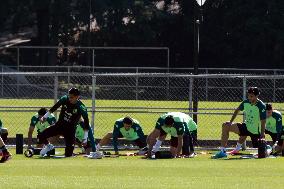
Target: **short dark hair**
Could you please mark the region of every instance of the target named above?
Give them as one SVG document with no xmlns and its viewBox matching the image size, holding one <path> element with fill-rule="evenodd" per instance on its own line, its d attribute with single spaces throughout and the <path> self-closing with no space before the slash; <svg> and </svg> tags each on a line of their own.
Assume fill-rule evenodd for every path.
<svg viewBox="0 0 284 189">
<path fill-rule="evenodd" d="M 133 123 L 133 122 L 132 118 L 131 118 L 127 116 L 127 118 L 126 116 L 123 120 L 123 123 L 130 125 L 134 124 Z"/>
<path fill-rule="evenodd" d="M 174 123 L 174 119 L 172 115 L 168 115 L 165 119 L 165 125 L 172 125 Z"/>
<path fill-rule="evenodd" d="M 266 110 L 270 111 L 271 109 L 272 111 L 272 104 L 271 103 L 267 103 L 266 106 Z"/>
<path fill-rule="evenodd" d="M 47 113 L 47 109 L 45 108 L 40 108 L 39 112 L 38 110 L 38 115 L 42 116 L 46 114 Z"/>
<path fill-rule="evenodd" d="M 258 88 L 256 87 L 250 87 L 249 89 L 248 87 L 247 93 L 252 94 L 254 94 L 256 96 L 260 94 L 260 92 Z"/>
<path fill-rule="evenodd" d="M 72 95 L 79 96 L 80 94 L 80 93 L 79 89 L 78 89 L 74 87 L 73 87 L 71 88 L 70 88 L 68 92 L 70 93 L 68 94 L 74 94 Z"/>
</svg>

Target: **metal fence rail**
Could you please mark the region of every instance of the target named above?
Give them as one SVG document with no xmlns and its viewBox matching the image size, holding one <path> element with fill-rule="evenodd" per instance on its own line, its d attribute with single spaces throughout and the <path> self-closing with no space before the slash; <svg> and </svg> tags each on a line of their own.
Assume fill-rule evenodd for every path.
<svg viewBox="0 0 284 189">
<path fill-rule="evenodd" d="M 90 120 L 93 127 L 95 127 L 95 134 L 96 138 L 100 138 L 106 133 L 112 130 L 115 120 L 127 115 L 138 119 L 143 127 L 145 134 L 147 134 L 153 130 L 156 121 L 162 113 L 172 111 L 178 111 L 187 113 L 191 115 L 197 114 L 198 124 L 198 138 L 205 140 L 218 140 L 220 136 L 222 122 L 229 120 L 233 111 L 245 97 L 247 87 L 252 86 L 258 86 L 261 91 L 260 98 L 265 102 L 272 102 L 275 108 L 279 110 L 283 110 L 284 92 L 284 75 L 259 75 L 253 76 L 232 74 L 230 75 L 215 75 L 209 74 L 199 75 L 151 73 L 107 74 L 101 74 L 54 72 L 0 72 L 1 84 L 0 117 L 5 127 L 9 129 L 11 138 L 17 133 L 23 133 L 26 137 L 32 115 L 35 114 L 40 107 L 50 107 L 56 102 L 59 97 L 67 93 L 68 89 L 72 86 L 78 87 L 81 91 L 82 95 L 82 100 L 88 108 Z M 192 101 L 195 94 L 198 98 L 198 112 L 193 112 L 192 105 Z M 238 115 L 237 121 L 242 121 L 243 117 Z M 197 84 L 197 88 L 192 88 L 195 80 Z M 236 139 L 237 135 L 232 138 Z"/>
</svg>

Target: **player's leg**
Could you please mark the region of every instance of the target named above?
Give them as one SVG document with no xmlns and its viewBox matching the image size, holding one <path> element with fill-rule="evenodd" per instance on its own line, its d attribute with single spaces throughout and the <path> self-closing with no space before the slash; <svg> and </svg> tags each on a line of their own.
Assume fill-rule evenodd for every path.
<svg viewBox="0 0 284 189">
<path fill-rule="evenodd" d="M 64 129 L 61 124 L 62 123 L 58 122 L 53 126 L 49 127 L 43 131 L 43 132 L 39 134 L 39 142 L 40 144 L 44 144 L 44 146 L 40 152 L 41 157 L 42 156 L 46 155 L 47 152 L 52 150 L 54 147 L 53 145 L 49 143 L 47 139 L 53 136 L 61 135 L 63 133 Z"/>
<path fill-rule="evenodd" d="M 65 130 L 63 134 L 63 135 L 65 142 L 65 155 L 66 157 L 70 157 L 74 155 L 73 154 L 75 143 L 75 127 L 72 127 L 72 125 L 65 125 L 64 128 L 65 126 Z"/>
<path fill-rule="evenodd" d="M 2 152 L 2 157 L 0 161 L 0 163 L 4 163 L 5 162 L 11 158 L 11 155 L 8 151 L 6 147 L 4 142 L 3 141 L 1 137 L 0 138 L 0 149 Z"/>
<path fill-rule="evenodd" d="M 90 126 L 89 129 L 88 134 L 88 138 L 89 142 L 88 140 L 87 145 L 89 144 L 90 145 L 89 148 L 91 147 L 91 151 L 94 152 L 96 152 L 96 144 L 93 131 Z"/>
<path fill-rule="evenodd" d="M 229 133 L 232 132 L 236 134 L 242 135 L 240 130 L 242 125 L 241 123 L 234 123 L 230 124 L 227 122 L 226 122 L 222 124 L 222 128 L 221 141 L 221 150 L 219 152 L 212 156 L 212 158 L 217 159 L 215 158 L 220 158 L 227 157 L 226 150 L 227 144 L 229 137 Z"/>
<path fill-rule="evenodd" d="M 160 149 L 162 143 L 166 138 L 167 134 L 164 130 L 160 130 L 159 133 L 159 135 L 155 142 L 155 143 L 152 149 L 152 152 L 155 153 Z"/>
<path fill-rule="evenodd" d="M 8 133 L 8 129 L 6 128 L 2 128 L 0 134 L 1 132 L 1 137 L 4 143 L 8 142 L 7 141 Z"/>
<path fill-rule="evenodd" d="M 145 138 L 143 139 L 139 138 L 135 140 L 134 139 L 135 144 L 139 147 L 138 155 L 143 155 L 147 153 L 148 151 L 147 144 Z"/>
<path fill-rule="evenodd" d="M 160 130 L 156 129 L 154 129 L 148 136 L 146 140 L 148 147 L 148 157 L 151 157 L 152 150 L 154 146 L 156 143 L 157 139 L 160 135 Z"/>
<path fill-rule="evenodd" d="M 98 145 L 97 143 L 96 150 L 99 151 L 101 147 L 110 143 L 112 136 L 113 138 L 113 134 L 114 133 L 111 132 L 107 133 L 100 141 Z"/>
<path fill-rule="evenodd" d="M 230 151 L 229 154 L 234 155 L 239 154 L 239 152 L 242 148 L 242 144 L 246 141 L 247 136 L 239 136 L 239 139 L 236 146 L 234 150 Z"/>
<path fill-rule="evenodd" d="M 179 137 L 175 137 L 171 136 L 170 143 L 170 151 L 173 157 L 175 156 L 176 153 L 177 155 L 178 138 Z"/>
</svg>

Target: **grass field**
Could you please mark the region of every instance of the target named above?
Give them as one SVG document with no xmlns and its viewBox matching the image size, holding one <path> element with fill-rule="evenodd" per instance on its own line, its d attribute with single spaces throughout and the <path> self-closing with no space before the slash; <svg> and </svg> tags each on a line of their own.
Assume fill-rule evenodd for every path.
<svg viewBox="0 0 284 189">
<path fill-rule="evenodd" d="M 97 112 L 95 114 L 95 138 L 101 138 L 106 133 L 111 130 L 116 119 L 129 115 L 140 121 L 146 135 L 151 132 L 155 125 L 157 118 L 162 114 L 156 112 L 181 111 L 187 111 L 185 110 L 180 110 L 177 108 L 188 108 L 189 106 L 188 101 L 151 101 L 141 100 L 137 101 L 131 100 L 96 100 Z M 26 137 L 31 117 L 37 112 L 38 108 L 30 108 L 33 107 L 50 107 L 53 105 L 54 101 L 50 99 L 0 99 L 0 106 L 6 108 L 0 108 L 0 117 L 5 127 L 7 127 L 10 131 L 10 136 L 14 137 L 16 133 L 22 133 Z M 199 112 L 216 113 L 228 113 L 228 115 L 212 114 L 202 114 L 198 115 L 198 139 L 220 139 L 221 124 L 230 119 L 233 112 L 233 110 L 202 110 Z M 236 108 L 241 102 L 199 102 L 199 108 Z M 82 100 L 88 107 L 91 106 L 91 100 Z M 284 104 L 275 104 L 274 106 L 278 108 L 282 108 Z M 22 110 L 31 110 L 35 110 L 30 112 L 26 111 L 11 112 L 9 111 Z M 242 117 L 241 115 L 237 117 L 236 121 L 242 121 Z M 236 139 L 237 136 L 232 135 L 232 139 Z M 125 111 L 123 112 L 108 112 L 110 111 Z M 30 107 L 28 108 L 15 108 L 17 107 Z M 91 113 L 89 113 L 89 117 L 91 120 Z M 138 114 L 137 111 L 141 111 Z"/>
<path fill-rule="evenodd" d="M 282 188 L 284 184 L 283 176 L 284 168 L 284 157 L 272 159 L 239 159 L 232 156 L 228 159 L 220 160 L 211 160 L 209 154 L 206 155 L 199 155 L 193 159 L 177 159 L 155 160 L 148 160 L 137 157 L 104 158 L 100 160 L 93 160 L 79 157 L 60 159 L 40 159 L 36 157 L 30 158 L 26 158 L 22 155 L 14 155 L 13 159 L 4 164 L 0 164 L 1 168 L 1 174 L 0 178 L 1 188 L 43 188 L 65 188 L 69 189 L 74 188 L 140 188 L 170 189 L 175 188 L 180 189 L 184 188 L 197 189 L 218 189 L 222 188 L 231 189 L 242 189 L 246 188 L 253 189 L 269 189 Z"/>
</svg>

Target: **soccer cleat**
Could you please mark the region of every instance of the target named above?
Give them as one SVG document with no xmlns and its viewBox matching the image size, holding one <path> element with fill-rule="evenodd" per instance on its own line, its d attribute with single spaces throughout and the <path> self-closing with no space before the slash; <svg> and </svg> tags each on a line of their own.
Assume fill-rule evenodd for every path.
<svg viewBox="0 0 284 189">
<path fill-rule="evenodd" d="M 190 154 L 183 157 L 186 158 L 193 158 L 197 156 L 198 155 L 194 152 L 193 152 Z"/>
<path fill-rule="evenodd" d="M 43 157 L 48 153 L 46 152 L 48 152 L 54 149 L 54 146 L 52 144 L 48 144 L 43 147 L 45 148 L 42 148 L 41 152 L 40 150 L 40 156 Z"/>
<path fill-rule="evenodd" d="M 213 159 L 226 158 L 227 156 L 226 152 L 222 151 L 219 151 L 219 152 L 212 156 L 210 157 Z"/>
<path fill-rule="evenodd" d="M 229 154 L 231 155 L 235 155 L 239 154 L 239 150 L 233 149 L 235 150 L 230 151 Z"/>
<path fill-rule="evenodd" d="M 101 152 L 97 151 L 95 152 L 90 152 L 90 156 L 89 154 L 88 158 L 93 159 L 102 159 L 103 158 L 103 154 Z"/>
<path fill-rule="evenodd" d="M 6 152 L 2 152 L 2 157 L 0 161 L 0 163 L 4 163 L 13 157 L 12 156 L 8 151 Z"/>
</svg>

